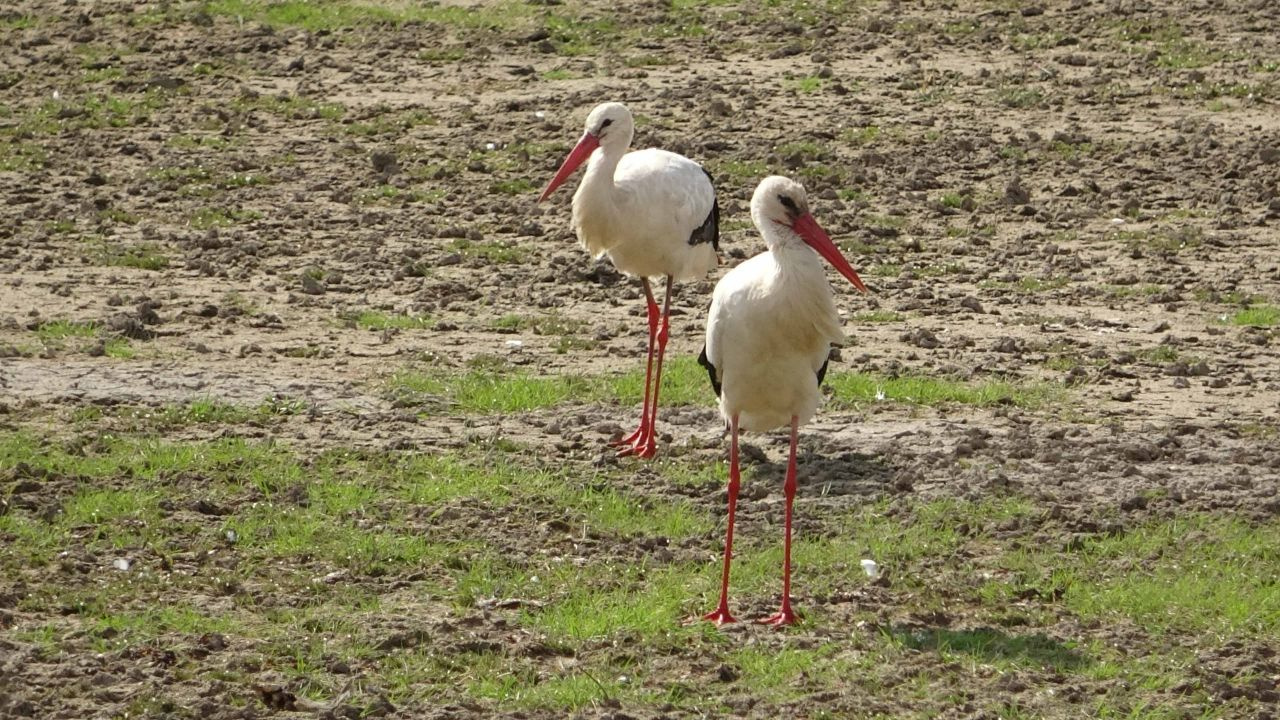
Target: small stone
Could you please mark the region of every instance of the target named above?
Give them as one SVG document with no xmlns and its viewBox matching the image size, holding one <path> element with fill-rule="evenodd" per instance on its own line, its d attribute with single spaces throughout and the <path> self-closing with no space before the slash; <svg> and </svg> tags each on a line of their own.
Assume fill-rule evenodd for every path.
<svg viewBox="0 0 1280 720">
<path fill-rule="evenodd" d="M 1022 186 L 1019 178 L 1015 177 L 1006 186 L 1004 199 L 1007 204 L 1016 205 L 1026 205 L 1030 200 L 1030 193 Z"/>
<path fill-rule="evenodd" d="M 795 56 L 804 53 L 804 47 L 797 43 L 792 43 L 771 52 L 769 56 L 772 59 L 776 59 Z"/>
<path fill-rule="evenodd" d="M 965 296 L 960 302 L 961 307 L 977 313 L 983 313 L 984 311 L 983 307 L 978 299 L 972 296 Z"/>
<path fill-rule="evenodd" d="M 1125 499 L 1121 502 L 1120 507 L 1122 511 L 1132 511 L 1146 508 L 1149 500 L 1144 496 L 1140 495 L 1136 495 Z"/>
<path fill-rule="evenodd" d="M 304 293 L 312 295 L 323 295 L 326 291 L 325 283 L 310 272 L 304 272 L 300 278 L 302 290 Z"/>
<path fill-rule="evenodd" d="M 1013 338 L 1005 336 L 997 339 L 993 347 L 996 352 L 1005 353 L 1019 353 L 1023 350 L 1020 342 Z"/>
<path fill-rule="evenodd" d="M 900 340 L 918 347 L 926 349 L 934 349 L 942 345 L 935 335 L 930 330 L 923 328 L 919 328 L 913 331 L 905 333 L 900 336 Z"/>
<path fill-rule="evenodd" d="M 1064 383 L 1069 387 L 1073 387 L 1085 384 L 1088 380 L 1088 373 L 1081 367 L 1077 366 L 1070 369 L 1067 374 Z"/>
<path fill-rule="evenodd" d="M 396 174 L 400 169 L 395 152 L 385 151 L 375 151 L 370 154 L 370 159 L 375 172 L 385 176 L 390 176 Z"/>
</svg>

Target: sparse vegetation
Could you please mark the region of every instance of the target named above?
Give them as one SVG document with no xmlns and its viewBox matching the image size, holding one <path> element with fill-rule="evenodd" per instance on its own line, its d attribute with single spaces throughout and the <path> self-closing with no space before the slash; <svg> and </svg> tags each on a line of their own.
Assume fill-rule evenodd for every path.
<svg viewBox="0 0 1280 720">
<path fill-rule="evenodd" d="M 479 242 L 460 238 L 452 241 L 451 248 L 464 256 L 480 258 L 488 262 L 502 264 L 510 264 L 523 262 L 527 255 L 527 250 L 518 245 L 498 242 L 484 241 Z"/>
<path fill-rule="evenodd" d="M 1237 312 L 1229 317 L 1229 322 L 1235 325 L 1265 327 L 1273 327 L 1280 323 L 1280 308 L 1272 305 L 1261 304 L 1250 306 Z"/>
<path fill-rule="evenodd" d="M 259 211 L 227 207 L 205 207 L 199 209 L 190 217 L 189 224 L 196 229 L 206 229 L 226 226 L 248 222 L 263 217 Z"/>
<path fill-rule="evenodd" d="M 847 407 L 885 401 L 928 406 L 946 404 L 968 405 L 982 407 L 1009 405 L 1034 409 L 1064 399 L 1060 389 L 1046 385 L 1012 383 L 1003 381 L 987 381 L 965 382 L 942 378 L 919 376 L 888 377 L 874 374 L 841 372 L 830 375 L 828 381 L 837 407 Z"/>
<path fill-rule="evenodd" d="M 419 315 L 391 313 L 370 309 L 357 312 L 345 313 L 340 317 L 346 326 L 367 330 L 381 331 L 391 329 L 428 329 L 434 326 L 435 322 L 431 317 Z"/>
</svg>

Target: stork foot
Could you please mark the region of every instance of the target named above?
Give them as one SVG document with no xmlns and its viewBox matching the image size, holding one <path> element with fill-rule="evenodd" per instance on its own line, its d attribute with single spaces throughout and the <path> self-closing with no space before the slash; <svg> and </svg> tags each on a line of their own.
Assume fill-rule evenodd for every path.
<svg viewBox="0 0 1280 720">
<path fill-rule="evenodd" d="M 617 458 L 633 456 L 643 459 L 650 459 L 656 455 L 656 438 L 651 427 L 643 423 L 635 432 L 623 439 L 610 443 L 611 447 L 620 448 L 616 454 Z"/>
<path fill-rule="evenodd" d="M 758 624 L 770 625 L 776 627 L 781 627 L 796 624 L 799 620 L 798 616 L 792 611 L 790 607 L 783 607 L 780 611 L 772 615 L 754 621 Z"/>
<path fill-rule="evenodd" d="M 632 447 L 624 447 L 616 453 L 616 457 L 621 457 L 634 456 L 641 459 L 652 459 L 656 454 L 656 441 L 650 436 L 637 441 Z"/>
<path fill-rule="evenodd" d="M 738 621 L 730 613 L 727 606 L 722 606 L 707 614 L 701 617 L 702 620 L 711 622 L 718 627 L 728 623 L 733 623 Z"/>
<path fill-rule="evenodd" d="M 635 430 L 631 434 L 615 440 L 610 441 L 608 444 L 609 447 L 621 447 L 635 444 L 645 433 L 646 427 L 643 424 Z"/>
</svg>

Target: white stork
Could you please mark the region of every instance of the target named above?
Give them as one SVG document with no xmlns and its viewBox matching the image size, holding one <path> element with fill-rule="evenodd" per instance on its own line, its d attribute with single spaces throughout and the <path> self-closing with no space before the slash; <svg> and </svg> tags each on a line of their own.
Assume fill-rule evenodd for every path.
<svg viewBox="0 0 1280 720">
<path fill-rule="evenodd" d="M 785 483 L 785 533 L 782 602 L 778 613 L 758 621 L 779 626 L 796 622 L 790 601 L 792 506 L 796 490 L 796 459 L 798 427 L 815 415 L 831 346 L 844 340 L 832 293 L 819 257 L 824 258 L 859 290 L 866 292 L 865 285 L 810 213 L 804 187 L 788 178 L 773 176 L 762 180 L 752 198 L 751 215 L 768 248 L 729 272 L 715 287 L 706 330 L 706 343 L 698 361 L 707 368 L 731 436 L 727 528 L 720 600 L 717 609 L 703 617 L 718 624 L 734 622 L 727 601 L 736 502 L 740 484 L 738 445 L 739 430 L 764 431 L 790 424 L 790 448 Z"/>
<path fill-rule="evenodd" d="M 680 155 L 654 148 L 628 153 L 634 130 L 633 116 L 623 104 L 612 102 L 596 106 L 587 117 L 584 133 L 538 199 L 542 202 L 586 160 L 588 166 L 573 198 L 572 224 L 582 246 L 596 258 L 606 254 L 618 270 L 641 279 L 647 303 L 649 337 L 642 416 L 637 431 L 613 443 L 622 454 L 650 458 L 656 453 L 656 420 L 663 359 L 669 335 L 669 308 L 673 281 L 702 278 L 718 263 L 718 205 L 709 175 L 700 165 Z M 648 278 L 666 277 L 666 293 L 660 315 Z"/>
</svg>

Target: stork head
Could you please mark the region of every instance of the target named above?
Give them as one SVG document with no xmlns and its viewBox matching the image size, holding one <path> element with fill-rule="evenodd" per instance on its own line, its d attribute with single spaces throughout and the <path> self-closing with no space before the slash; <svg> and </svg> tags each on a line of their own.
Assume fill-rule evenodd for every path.
<svg viewBox="0 0 1280 720">
<path fill-rule="evenodd" d="M 562 164 L 539 198 L 539 202 L 545 199 L 591 156 L 595 149 L 602 147 L 608 152 L 623 153 L 630 145 L 634 131 L 634 121 L 632 115 L 625 105 L 615 102 L 608 102 L 596 106 L 587 117 L 584 133 Z"/>
<path fill-rule="evenodd" d="M 860 291 L 866 292 L 867 288 L 830 238 L 811 215 L 805 190 L 801 184 L 783 176 L 770 176 L 761 181 L 754 193 L 751 204 L 752 219 L 765 237 L 766 243 L 772 251 L 780 246 L 800 241 L 812 248 Z"/>
</svg>

